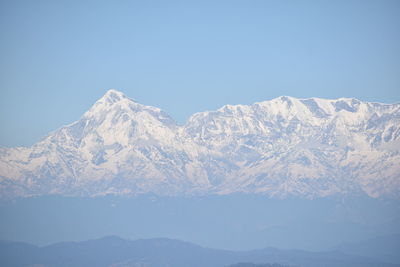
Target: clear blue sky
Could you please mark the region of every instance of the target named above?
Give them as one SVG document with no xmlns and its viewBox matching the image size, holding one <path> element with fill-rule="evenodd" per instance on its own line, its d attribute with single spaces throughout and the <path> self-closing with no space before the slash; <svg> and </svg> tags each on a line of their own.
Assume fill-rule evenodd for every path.
<svg viewBox="0 0 400 267">
<path fill-rule="evenodd" d="M 311 1 L 260 0 L 224 1 L 133 1 L 111 1 L 1 0 L 0 5 L 0 121 L 1 125 L 0 146 L 31 145 L 49 132 L 78 119 L 107 89 L 116 88 L 141 103 L 160 107 L 181 123 L 195 112 L 216 109 L 225 104 L 248 104 L 280 96 L 337 98 L 342 97 L 355 97 L 362 100 L 392 103 L 400 101 L 400 1 L 377 0 Z"/>
</svg>

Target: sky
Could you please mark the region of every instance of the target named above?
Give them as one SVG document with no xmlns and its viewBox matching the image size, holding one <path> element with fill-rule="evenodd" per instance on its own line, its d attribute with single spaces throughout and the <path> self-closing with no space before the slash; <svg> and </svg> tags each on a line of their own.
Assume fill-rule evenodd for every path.
<svg viewBox="0 0 400 267">
<path fill-rule="evenodd" d="M 281 0 L 146 1 L 122 0 L 110 1 L 0 0 L 0 147 L 30 146 L 61 126 L 75 121 L 109 89 L 114 88 L 143 104 L 159 107 L 183 124 L 192 113 L 216 109 L 226 104 L 250 104 L 285 95 L 302 98 L 315 97 L 328 98 L 353 97 L 366 101 L 393 103 L 400 102 L 400 1 L 394 0 L 293 1 Z"/>
</svg>

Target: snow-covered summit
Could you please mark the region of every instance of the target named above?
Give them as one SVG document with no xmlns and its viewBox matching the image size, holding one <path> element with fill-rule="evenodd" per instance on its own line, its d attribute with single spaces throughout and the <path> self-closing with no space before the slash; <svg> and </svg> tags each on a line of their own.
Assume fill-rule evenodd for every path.
<svg viewBox="0 0 400 267">
<path fill-rule="evenodd" d="M 334 100 L 317 98 L 300 99 L 284 96 L 250 105 L 226 105 L 217 110 L 197 113 L 190 117 L 185 125 L 179 125 L 168 115 L 159 108 L 143 105 L 112 89 L 96 102 L 78 121 L 57 130 L 41 141 L 29 148 L 0 149 L 0 195 L 70 194 L 75 195 L 88 195 L 117 194 L 133 195 L 150 192 L 163 195 L 190 194 L 227 194 L 236 192 L 261 193 L 273 196 L 299 195 L 305 197 L 320 197 L 338 194 L 367 194 L 374 197 L 385 196 L 398 196 L 400 188 L 400 104 L 385 104 L 365 102 L 351 98 L 342 98 Z"/>
<path fill-rule="evenodd" d="M 100 101 L 103 100 L 109 101 L 113 103 L 117 102 L 123 99 L 124 99 L 128 98 L 121 92 L 114 89 L 109 89 L 105 94 L 100 100 Z"/>
</svg>

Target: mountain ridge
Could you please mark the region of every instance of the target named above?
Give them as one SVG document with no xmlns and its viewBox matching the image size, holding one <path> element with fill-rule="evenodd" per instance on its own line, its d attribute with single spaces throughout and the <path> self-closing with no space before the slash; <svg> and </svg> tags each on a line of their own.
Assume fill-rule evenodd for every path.
<svg viewBox="0 0 400 267">
<path fill-rule="evenodd" d="M 182 126 L 159 108 L 143 105 L 112 89 L 108 91 L 77 121 L 58 129 L 31 147 L 7 148 L 0 149 L 0 195 L 26 196 L 47 194 L 90 195 L 118 194 L 129 195 L 152 193 L 163 195 L 229 194 L 234 192 L 259 193 L 277 197 L 292 195 L 314 198 L 338 194 L 366 194 L 372 197 L 391 196 L 398 197 L 400 190 L 400 170 L 398 166 L 400 159 L 400 104 L 384 104 L 365 102 L 352 98 L 342 98 L 335 100 L 316 98 L 301 99 L 285 96 L 248 105 L 226 105 L 217 110 L 195 113 Z"/>
<path fill-rule="evenodd" d="M 324 252 L 311 252 L 300 250 L 285 250 L 273 248 L 245 251 L 234 251 L 206 248 L 195 244 L 177 240 L 165 238 L 130 240 L 114 237 L 106 237 L 102 238 L 78 242 L 63 242 L 41 247 L 20 242 L 0 241 L 0 263 L 4 266 L 43 266 L 144 266 L 152 267 L 173 266 L 209 266 L 222 267 L 240 262 L 277 263 L 292 266 L 349 266 L 353 267 L 366 266 L 374 267 L 381 266 L 394 267 L 399 265 L 364 257 L 351 255 L 336 251 Z M 20 257 L 22 252 L 25 257 Z"/>
</svg>

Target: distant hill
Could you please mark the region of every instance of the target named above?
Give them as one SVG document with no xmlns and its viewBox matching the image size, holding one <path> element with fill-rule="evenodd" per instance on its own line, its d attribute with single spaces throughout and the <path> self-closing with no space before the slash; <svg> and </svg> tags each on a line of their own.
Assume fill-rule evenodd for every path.
<svg viewBox="0 0 400 267">
<path fill-rule="evenodd" d="M 176 240 L 162 238 L 158 239 L 145 239 L 132 241 L 113 236 L 81 242 L 64 242 L 42 247 L 38 247 L 23 243 L 4 241 L 0 241 L 0 266 L 7 267 L 39 266 L 44 267 L 86 267 L 90 266 L 103 267 L 165 267 L 169 266 L 178 267 L 223 267 L 231 265 L 231 267 L 280 267 L 285 265 L 312 267 L 336 267 L 340 266 L 353 267 L 399 267 L 400 265 L 389 264 L 363 257 L 346 255 L 340 252 L 311 252 L 296 250 L 282 250 L 271 248 L 241 252 L 237 252 L 205 248 L 197 245 Z M 242 262 L 249 262 L 262 263 L 265 265 L 238 264 Z M 271 265 L 263 263 L 275 263 Z"/>
<path fill-rule="evenodd" d="M 338 245 L 396 233 L 400 233 L 400 201 L 384 201 L 372 198 L 342 199 L 269 199 L 261 195 L 238 195 L 210 196 L 199 198 L 141 196 L 133 198 L 110 196 L 92 198 L 49 196 L 16 199 L 11 201 L 0 201 L 0 240 L 16 240 L 39 245 L 47 245 L 63 240 L 89 240 L 100 236 L 117 235 L 131 239 L 165 237 L 192 242 L 203 246 L 233 250 L 248 250 L 266 247 L 276 247 L 286 249 L 298 249 L 316 251 L 329 250 Z"/>
<path fill-rule="evenodd" d="M 229 267 L 290 267 L 290 266 L 278 264 L 274 263 L 275 264 L 262 264 L 246 263 L 240 263 L 231 265 L 227 266 Z"/>
<path fill-rule="evenodd" d="M 361 256 L 366 256 L 381 260 L 387 262 L 395 263 L 400 264 L 400 234 L 391 235 L 378 237 L 358 242 L 342 244 L 342 245 L 336 247 L 336 249 L 343 252 Z"/>
</svg>

